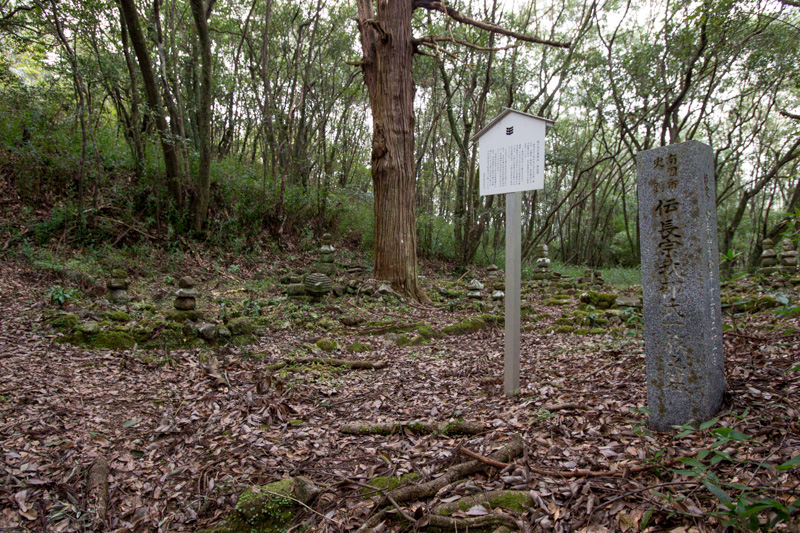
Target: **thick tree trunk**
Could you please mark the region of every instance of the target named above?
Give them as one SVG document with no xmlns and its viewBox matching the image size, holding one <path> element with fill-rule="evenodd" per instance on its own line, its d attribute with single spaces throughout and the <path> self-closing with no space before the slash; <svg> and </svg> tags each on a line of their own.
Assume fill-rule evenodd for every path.
<svg viewBox="0 0 800 533">
<path fill-rule="evenodd" d="M 394 289 L 419 301 L 427 301 L 427 297 L 419 284 L 417 274 L 417 249 L 415 194 L 414 124 L 413 103 L 414 99 L 412 29 L 411 25 L 413 8 L 412 0 L 379 1 L 377 17 L 373 13 L 370 0 L 358 0 L 359 17 L 358 21 L 364 55 L 363 72 L 369 95 L 373 118 L 372 169 L 375 221 L 375 278 L 391 281 Z"/>
</svg>

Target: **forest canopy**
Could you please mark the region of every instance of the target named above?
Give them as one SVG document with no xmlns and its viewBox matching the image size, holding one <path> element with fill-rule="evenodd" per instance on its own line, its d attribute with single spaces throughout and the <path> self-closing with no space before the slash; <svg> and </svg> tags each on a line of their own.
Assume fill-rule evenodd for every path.
<svg viewBox="0 0 800 533">
<path fill-rule="evenodd" d="M 288 239 L 307 239 L 326 230 L 367 251 L 375 245 L 372 172 L 373 129 L 356 2 L 309 0 L 88 0 L 0 0 L 0 167 L 24 204 L 39 214 L 10 237 L 45 242 L 65 232 L 77 243 L 123 242 L 151 236 L 196 236 L 242 251 Z M 754 265 L 762 238 L 792 234 L 800 207 L 800 39 L 800 8 L 793 1 L 577 0 L 506 3 L 484 2 L 412 3 L 414 207 L 418 255 L 464 264 L 502 262 L 504 198 L 478 196 L 477 146 L 468 140 L 506 106 L 556 121 L 548 137 L 545 190 L 526 193 L 523 200 L 523 256 L 528 260 L 537 244 L 549 244 L 554 259 L 578 265 L 638 265 L 636 152 L 693 138 L 714 147 L 720 251 L 730 269 L 739 257 Z M 514 37 L 531 35 L 570 47 L 548 46 Z M 137 228 L 117 241 L 118 223 Z M 483 25 L 464 24 L 448 10 Z"/>
</svg>

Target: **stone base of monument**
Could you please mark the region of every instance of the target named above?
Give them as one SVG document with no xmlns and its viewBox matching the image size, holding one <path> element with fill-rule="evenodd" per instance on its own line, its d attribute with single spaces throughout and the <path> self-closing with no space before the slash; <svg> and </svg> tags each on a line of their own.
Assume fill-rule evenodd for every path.
<svg viewBox="0 0 800 533">
<path fill-rule="evenodd" d="M 203 320 L 204 316 L 202 312 L 196 309 L 190 310 L 184 310 L 173 309 L 166 311 L 165 316 L 168 320 L 179 322 L 190 321 L 195 322 Z"/>
<path fill-rule="evenodd" d="M 333 263 L 318 263 L 313 266 L 312 272 L 317 273 L 323 274 L 329 277 L 335 276 L 337 272 L 337 266 Z"/>
<path fill-rule="evenodd" d="M 284 286 L 284 290 L 287 296 L 291 298 L 297 298 L 305 296 L 305 288 L 303 283 L 292 283 Z"/>
</svg>

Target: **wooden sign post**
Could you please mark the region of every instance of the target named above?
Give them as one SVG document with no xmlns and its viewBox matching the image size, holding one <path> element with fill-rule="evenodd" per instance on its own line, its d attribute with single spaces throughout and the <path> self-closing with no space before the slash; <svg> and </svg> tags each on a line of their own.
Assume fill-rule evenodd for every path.
<svg viewBox="0 0 800 533">
<path fill-rule="evenodd" d="M 544 188 L 544 163 L 546 127 L 553 125 L 553 121 L 506 108 L 471 139 L 479 142 L 480 180 L 480 195 L 506 194 L 505 342 L 504 375 L 504 390 L 506 395 L 516 395 L 520 389 L 520 321 L 521 286 L 521 203 L 523 191 Z"/>
</svg>

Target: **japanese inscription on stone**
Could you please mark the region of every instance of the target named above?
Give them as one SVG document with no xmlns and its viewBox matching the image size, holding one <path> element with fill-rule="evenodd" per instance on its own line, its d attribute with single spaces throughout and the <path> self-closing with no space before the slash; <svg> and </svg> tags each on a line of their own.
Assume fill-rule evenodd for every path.
<svg viewBox="0 0 800 533">
<path fill-rule="evenodd" d="M 724 388 L 724 371 L 719 284 L 713 155 L 710 147 L 695 140 L 639 153 L 637 157 L 646 359 L 648 391 L 648 406 L 652 413 L 650 423 L 658 431 L 693 420 L 707 420 L 721 407 Z"/>
</svg>

